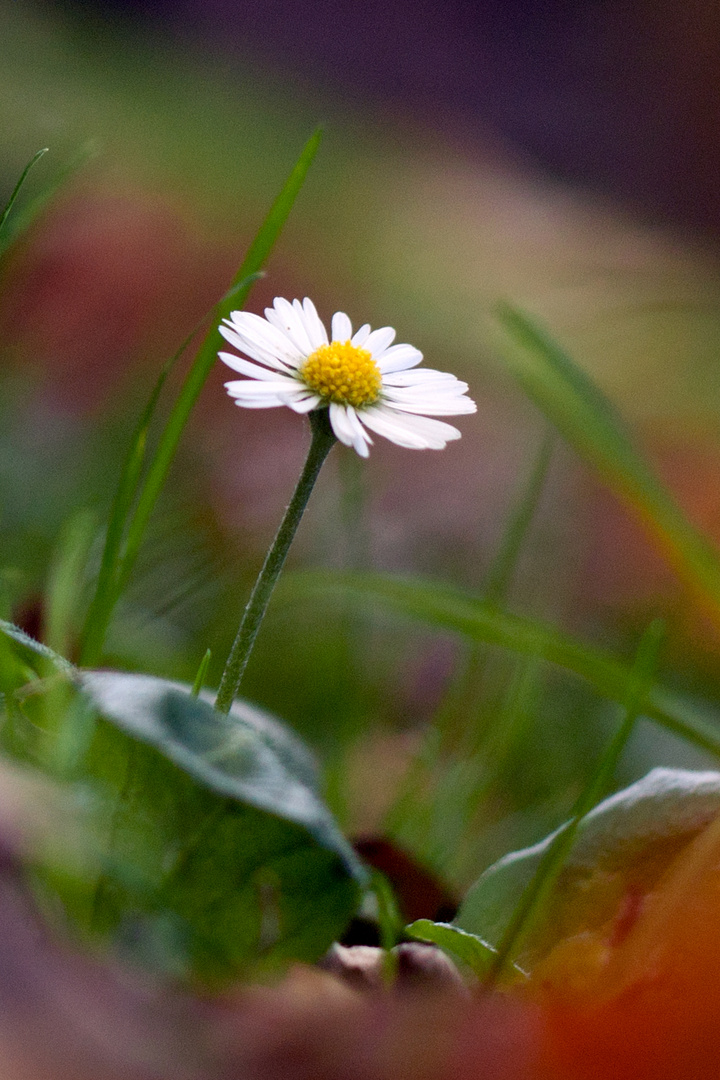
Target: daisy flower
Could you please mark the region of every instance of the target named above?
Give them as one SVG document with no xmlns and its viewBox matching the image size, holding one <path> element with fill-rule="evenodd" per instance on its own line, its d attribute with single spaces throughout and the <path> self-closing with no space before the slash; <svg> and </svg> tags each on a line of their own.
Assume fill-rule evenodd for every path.
<svg viewBox="0 0 720 1080">
<path fill-rule="evenodd" d="M 242 311 L 233 312 L 219 329 L 226 340 L 245 356 L 224 352 L 218 354 L 225 364 L 248 378 L 226 382 L 225 387 L 238 406 L 252 408 L 286 406 L 301 414 L 327 406 L 332 429 L 337 438 L 366 458 L 373 441 L 369 432 L 384 436 L 402 447 L 440 449 L 461 435 L 455 427 L 432 417 L 474 413 L 477 405 L 465 395 L 468 387 L 451 374 L 418 367 L 423 354 L 409 344 L 394 344 L 395 330 L 388 326 L 373 331 L 366 323 L 353 334 L 351 321 L 343 311 L 333 315 L 330 336 L 310 299 L 288 301 L 278 296 L 263 317 Z"/>
</svg>

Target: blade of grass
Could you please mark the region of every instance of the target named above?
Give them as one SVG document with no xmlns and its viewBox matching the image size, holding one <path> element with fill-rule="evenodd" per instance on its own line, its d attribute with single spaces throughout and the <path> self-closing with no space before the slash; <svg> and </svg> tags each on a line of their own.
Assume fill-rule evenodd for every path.
<svg viewBox="0 0 720 1080">
<path fill-rule="evenodd" d="M 259 230 L 226 295 L 215 310 L 216 320 L 201 345 L 171 411 L 148 469 L 133 511 L 131 507 L 138 485 L 147 431 L 145 424 L 152 416 L 166 373 L 162 373 L 138 426 L 122 475 L 111 517 L 112 536 L 106 544 L 101 598 L 97 600 L 86 627 L 82 663 L 94 664 L 100 654 L 113 609 L 126 584 L 134 566 L 150 516 L 165 481 L 189 415 L 215 362 L 217 353 L 223 341 L 216 325 L 232 311 L 242 307 L 264 263 L 269 256 L 290 212 L 319 147 L 322 131 L 318 128 L 305 145 L 294 167 Z M 123 533 L 126 537 L 124 552 L 119 555 Z"/>
<path fill-rule="evenodd" d="M 631 673 L 624 718 L 599 761 L 588 783 L 576 802 L 570 821 L 558 835 L 541 860 L 536 873 L 525 890 L 491 961 L 484 984 L 487 990 L 495 985 L 510 957 L 518 948 L 542 910 L 574 843 L 581 821 L 600 800 L 610 786 L 615 769 L 641 712 L 642 702 L 653 680 L 665 631 L 664 623 L 658 620 L 651 624 L 643 636 Z"/>
<path fill-rule="evenodd" d="M 621 704 L 625 702 L 636 679 L 630 666 L 598 649 L 582 644 L 548 624 L 506 612 L 458 589 L 440 583 L 399 578 L 381 574 L 350 574 L 326 570 L 288 575 L 278 589 L 278 600 L 296 601 L 329 594 L 345 599 L 351 597 L 359 604 L 381 604 L 439 629 L 525 655 L 536 656 L 571 672 L 589 682 L 600 695 Z M 640 713 L 715 756 L 720 758 L 720 713 L 713 709 L 711 721 L 704 709 L 657 684 L 647 690 L 640 703 Z"/>
<path fill-rule="evenodd" d="M 510 510 L 497 552 L 490 566 L 481 590 L 485 601 L 500 607 L 506 601 L 516 573 L 518 564 L 543 492 L 555 442 L 555 432 L 548 428 L 538 450 L 530 472 Z M 460 680 L 441 707 L 440 712 L 434 723 L 444 735 L 443 744 L 458 738 L 464 743 L 476 741 L 475 730 L 481 707 L 487 664 L 487 649 L 482 645 L 476 645 L 469 655 Z M 469 723 L 469 718 L 475 719 L 476 723 Z"/>
<path fill-rule="evenodd" d="M 88 510 L 82 510 L 75 514 L 66 522 L 57 545 L 51 565 L 45 592 L 45 613 L 43 638 L 49 648 L 62 655 L 70 655 L 73 650 L 73 641 L 77 632 L 77 619 L 84 572 L 95 527 L 94 517 Z"/>
<path fill-rule="evenodd" d="M 30 169 L 47 150 L 40 150 L 30 162 L 12 196 L 2 220 L 3 229 L 0 224 L 0 256 L 11 247 L 14 241 L 28 229 L 65 183 L 97 153 L 96 145 L 91 142 L 84 145 L 70 160 L 30 202 L 9 217 L 8 213 Z"/>
<path fill-rule="evenodd" d="M 135 561 L 149 517 L 165 480 L 181 436 L 195 402 L 216 360 L 217 353 L 224 341 L 217 327 L 213 327 L 201 346 L 170 414 L 147 474 L 135 512 L 129 526 L 127 545 L 122 568 L 122 583 L 125 583 Z M 322 133 L 319 128 L 307 142 L 297 162 L 254 240 L 232 284 L 236 285 L 260 271 L 270 254 L 290 212 L 319 147 Z M 221 305 L 219 319 L 227 317 L 231 311 L 243 306 L 251 289 L 251 284 L 244 286 L 231 300 Z"/>
<path fill-rule="evenodd" d="M 80 651 L 80 662 L 89 666 L 95 663 L 101 651 L 113 609 L 122 589 L 120 569 L 123 558 L 123 542 L 129 517 L 136 499 L 145 461 L 150 426 L 163 388 L 169 374 L 199 331 L 211 320 L 218 320 L 222 304 L 233 301 L 246 287 L 251 285 L 263 275 L 257 271 L 238 283 L 198 322 L 160 372 L 137 424 L 123 465 L 111 509 L 95 592 L 85 620 Z"/>
<path fill-rule="evenodd" d="M 380 944 L 383 951 L 382 977 L 385 987 L 391 987 L 396 979 L 398 966 L 397 955 L 393 950 L 403 934 L 403 922 L 392 886 L 387 878 L 380 871 L 372 869 L 370 879 L 370 890 L 374 895 L 377 906 L 377 917 L 380 933 Z"/>
<path fill-rule="evenodd" d="M 505 718 L 514 695 L 515 678 L 511 676 L 511 685 L 506 701 L 498 708 L 494 702 L 489 706 L 485 703 L 488 660 L 487 645 L 477 642 L 468 650 L 461 667 L 444 697 L 406 773 L 385 819 L 385 826 L 392 835 L 402 838 L 408 830 L 415 835 L 419 824 L 420 804 L 427 803 L 428 784 L 435 775 L 434 804 L 439 807 L 445 788 L 457 814 L 476 806 L 489 786 L 485 771 L 480 764 L 480 755 L 490 742 L 496 748 L 500 731 L 510 734 Z M 543 491 L 556 437 L 552 429 L 548 428 L 533 461 L 532 467 L 512 505 L 497 551 L 483 584 L 483 594 L 487 602 L 501 604 L 507 596 Z M 456 782 L 456 765 L 460 758 L 465 775 L 469 777 L 471 761 L 477 762 L 477 799 Z M 427 828 L 420 826 L 421 832 L 427 833 Z"/>
<path fill-rule="evenodd" d="M 482 590 L 483 595 L 488 602 L 500 605 L 506 601 L 525 543 L 542 495 L 555 444 L 555 433 L 549 429 L 545 434 L 520 497 L 512 508 L 505 527 L 498 550 L 486 576 Z"/>
<path fill-rule="evenodd" d="M 201 661 L 196 674 L 191 693 L 195 698 L 199 695 L 205 683 L 207 672 L 212 656 L 212 651 L 208 647 Z"/>
<path fill-rule="evenodd" d="M 41 149 L 36 152 L 25 167 L 0 217 L 0 246 L 4 238 L 8 220 L 13 207 L 26 180 L 30 172 L 34 166 L 50 149 L 46 147 Z"/>
<path fill-rule="evenodd" d="M 693 525 L 638 451 L 614 407 L 589 378 L 552 339 L 526 315 L 506 303 L 496 309 L 498 329 L 495 339 L 498 351 L 531 398 L 564 435 L 582 457 L 591 464 L 614 494 L 628 506 L 654 538 L 679 575 L 690 585 L 716 623 L 720 626 L 720 554 L 711 542 Z"/>
</svg>

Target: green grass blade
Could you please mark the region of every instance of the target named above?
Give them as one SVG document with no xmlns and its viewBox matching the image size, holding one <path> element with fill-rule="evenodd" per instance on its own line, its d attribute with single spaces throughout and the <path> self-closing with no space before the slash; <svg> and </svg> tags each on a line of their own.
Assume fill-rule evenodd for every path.
<svg viewBox="0 0 720 1080">
<path fill-rule="evenodd" d="M 8 220 L 13 207 L 26 180 L 30 172 L 36 163 L 48 152 L 49 148 L 46 147 L 39 150 L 35 153 L 24 169 L 11 195 L 9 200 L 0 217 L 0 249 L 5 238 Z"/>
<path fill-rule="evenodd" d="M 652 623 L 642 638 L 631 674 L 634 678 L 628 688 L 624 718 L 599 761 L 584 790 L 578 798 L 569 822 L 559 833 L 543 857 L 533 878 L 524 892 L 488 969 L 485 984 L 488 988 L 494 986 L 510 957 L 514 953 L 540 913 L 572 848 L 582 820 L 601 799 L 610 785 L 616 767 L 639 717 L 642 702 L 653 680 L 665 631 L 664 624 L 659 620 Z"/>
<path fill-rule="evenodd" d="M 287 576 L 277 592 L 280 599 L 306 601 L 311 597 L 332 594 L 341 598 L 352 598 L 359 604 L 378 604 L 440 629 L 518 653 L 544 659 L 586 680 L 603 697 L 624 705 L 637 681 L 632 667 L 598 649 L 582 644 L 548 624 L 501 610 L 456 588 L 441 583 L 401 578 L 380 574 L 346 574 L 326 570 L 322 572 L 306 572 Z M 638 709 L 641 714 L 715 756 L 720 758 L 720 712 L 700 706 L 658 685 L 652 685 L 643 695 Z"/>
<path fill-rule="evenodd" d="M 212 656 L 212 651 L 208 647 L 201 661 L 197 671 L 191 692 L 192 696 L 197 697 L 203 688 L 206 680 L 207 672 Z"/>
<path fill-rule="evenodd" d="M 44 642 L 56 653 L 69 656 L 73 651 L 74 640 L 77 632 L 77 618 L 84 573 L 96 523 L 91 512 L 82 509 L 66 522 L 59 539 L 51 564 L 45 592 Z"/>
<path fill-rule="evenodd" d="M 80 662 L 92 667 L 100 654 L 114 606 L 122 589 L 120 568 L 123 560 L 123 542 L 129 517 L 136 499 L 145 461 L 149 430 L 163 388 L 169 374 L 199 331 L 209 321 L 216 320 L 223 304 L 233 300 L 263 275 L 257 272 L 241 280 L 202 318 L 161 370 L 136 426 L 122 470 L 111 508 L 96 589 L 85 622 L 80 653 Z"/>
<path fill-rule="evenodd" d="M 518 501 L 512 508 L 497 552 L 486 577 L 482 591 L 486 600 L 499 605 L 506 601 L 523 548 L 543 492 L 555 442 L 554 432 L 548 431 L 543 439 L 524 489 Z"/>
<path fill-rule="evenodd" d="M 616 410 L 589 378 L 548 335 L 524 314 L 504 303 L 497 310 L 498 327 L 496 346 L 503 359 L 535 403 L 559 429 L 582 457 L 592 465 L 607 485 L 632 511 L 656 540 L 671 564 L 697 594 L 716 622 L 720 623 L 720 553 L 702 533 L 696 529 L 638 451 Z"/>
<path fill-rule="evenodd" d="M 542 495 L 555 441 L 554 430 L 548 429 L 537 452 L 529 475 L 524 479 L 508 515 L 498 548 L 483 582 L 481 592 L 486 601 L 500 606 L 505 603 L 514 579 L 519 561 Z M 480 718 L 487 671 L 487 650 L 481 645 L 476 645 L 469 653 L 463 668 L 450 688 L 433 721 L 432 727 L 441 733 L 440 739 L 434 739 L 439 752 L 475 736 L 468 729 L 468 717 Z"/>
<path fill-rule="evenodd" d="M 3 216 L 2 223 L 5 227 L 0 226 L 0 256 L 10 247 L 17 238 L 29 228 L 66 182 L 97 153 L 94 143 L 88 143 L 76 153 L 29 203 L 9 216 L 9 212 L 20 188 L 20 183 L 16 188 Z M 42 150 L 38 152 L 29 164 L 21 178 L 22 183 L 33 165 L 46 151 Z"/>
<path fill-rule="evenodd" d="M 169 372 L 197 332 L 196 327 L 161 372 L 135 431 L 112 506 L 97 588 L 85 625 L 81 663 L 94 665 L 99 658 L 113 610 L 131 574 L 149 519 L 166 478 L 187 420 L 214 363 L 223 340 L 217 328 L 218 323 L 232 311 L 242 307 L 277 239 L 288 216 L 318 149 L 322 134 L 319 128 L 310 138 L 259 230 L 229 290 L 210 314 L 213 325 L 200 347 L 163 430 L 142 486 L 140 480 L 145 459 L 148 431 L 162 389 Z"/>
<path fill-rule="evenodd" d="M 134 564 L 148 522 L 158 496 L 163 486 L 183 431 L 196 400 L 215 362 L 217 353 L 224 340 L 215 325 L 201 345 L 162 433 L 142 489 L 135 512 L 129 525 L 126 549 L 121 572 L 121 585 L 125 583 Z M 318 128 L 307 142 L 297 162 L 254 240 L 233 282 L 234 287 L 251 278 L 261 270 L 281 232 L 319 147 L 322 133 Z M 232 311 L 243 306 L 252 286 L 250 281 L 219 306 L 218 322 Z"/>
</svg>

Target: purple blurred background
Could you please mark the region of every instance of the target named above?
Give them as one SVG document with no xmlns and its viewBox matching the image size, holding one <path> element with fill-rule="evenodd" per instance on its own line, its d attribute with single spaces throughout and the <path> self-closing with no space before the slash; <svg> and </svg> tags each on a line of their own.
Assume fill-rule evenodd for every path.
<svg viewBox="0 0 720 1080">
<path fill-rule="evenodd" d="M 338 100 L 405 117 L 429 129 L 455 134 L 466 145 L 481 137 L 485 145 L 495 137 L 522 157 L 555 175 L 619 199 L 652 219 L 669 219 L 720 236 L 720 126 L 717 121 L 720 84 L 720 8 L 710 0 L 528 0 L 367 0 L 359 4 L 322 0 L 97 0 L 94 6 L 100 20 L 140 20 L 191 44 L 205 46 L 218 62 L 240 69 L 251 63 L 334 96 Z M 92 4 L 85 0 L 78 5 L 86 19 Z"/>
</svg>

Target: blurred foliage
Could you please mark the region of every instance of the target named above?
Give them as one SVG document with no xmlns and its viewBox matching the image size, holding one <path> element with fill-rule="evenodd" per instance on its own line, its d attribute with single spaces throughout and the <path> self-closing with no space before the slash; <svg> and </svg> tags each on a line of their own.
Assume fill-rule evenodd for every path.
<svg viewBox="0 0 720 1080">
<path fill-rule="evenodd" d="M 25 186 L 29 205 L 90 140 L 102 153 L 67 185 L 8 254 L 2 284 L 22 293 L 4 345 L 0 410 L 1 610 L 44 639 L 64 643 L 74 658 L 101 557 L 103 527 L 135 424 L 161 364 L 228 285 L 243 243 L 253 232 L 317 117 L 331 116 L 324 148 L 257 295 L 264 300 L 286 289 L 321 295 L 325 305 L 394 324 L 438 365 L 469 373 L 484 412 L 442 462 L 409 460 L 379 447 L 361 481 L 348 454 L 328 467 L 300 536 L 296 564 L 414 570 L 477 589 L 503 546 L 504 522 L 533 468 L 540 424 L 510 392 L 490 345 L 484 315 L 500 294 L 513 295 L 543 317 L 632 420 L 661 422 L 671 433 L 715 429 L 720 402 L 715 356 L 720 333 L 720 275 L 715 254 L 691 240 L 654 232 L 474 148 L 467 151 L 390 119 L 365 116 L 253 69 L 182 51 L 160 38 L 27 3 L 0 10 L 2 186 L 8 196 L 34 148 L 49 143 L 53 152 L 34 169 Z M 276 602 L 247 673 L 244 692 L 292 724 L 322 753 L 329 801 L 345 827 L 385 828 L 459 889 L 502 852 L 544 834 L 570 811 L 614 725 L 615 713 L 589 691 L 537 663 L 459 642 L 445 628 L 425 630 L 340 604 L 323 610 Z M 192 682 L 208 647 L 213 652 L 205 683 L 216 686 L 235 627 L 301 453 L 300 422 L 237 415 L 210 404 L 210 389 L 184 442 L 109 631 L 104 663 Z M 560 451 L 543 474 L 504 592 L 510 606 L 569 625 L 622 656 L 631 654 L 639 626 L 665 604 L 652 595 L 621 625 L 584 598 L 601 572 L 593 565 L 576 569 L 594 518 L 579 506 L 576 489 L 589 481 Z M 78 284 L 76 338 L 87 351 L 77 370 L 61 365 L 62 343 L 47 333 L 36 347 L 42 288 L 35 299 L 31 270 L 46 231 L 91 238 L 89 274 L 103 277 L 107 217 L 123 235 L 134 222 L 140 237 L 112 252 L 128 278 L 109 276 L 108 300 L 139 275 L 141 292 L 161 271 L 167 293 L 150 296 L 129 339 L 116 344 L 125 309 L 114 324 Z M 682 665 L 669 656 L 663 678 L 695 693 L 718 690 L 714 642 L 702 633 L 686 642 Z M 615 777 L 619 784 L 654 764 L 708 760 L 675 738 L 642 729 Z M 170 225 L 146 232 L 148 192 L 168 210 Z M 422 742 L 433 717 L 444 724 L 442 754 Z M 47 256 L 55 281 L 70 272 L 53 248 Z M 162 262 L 150 264 L 148 247 L 164 245 Z M 84 385 L 101 387 L 88 404 L 77 391 Z M 703 669 L 698 656 L 705 647 L 714 659 Z M 157 304 L 161 329 L 150 332 Z M 112 202 L 119 191 L 131 209 Z"/>
</svg>

